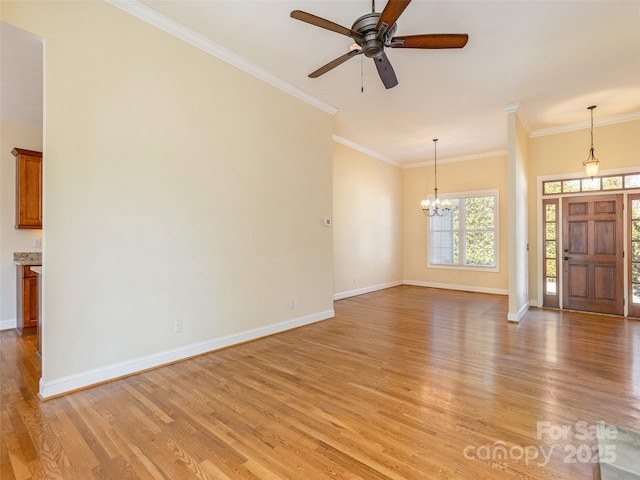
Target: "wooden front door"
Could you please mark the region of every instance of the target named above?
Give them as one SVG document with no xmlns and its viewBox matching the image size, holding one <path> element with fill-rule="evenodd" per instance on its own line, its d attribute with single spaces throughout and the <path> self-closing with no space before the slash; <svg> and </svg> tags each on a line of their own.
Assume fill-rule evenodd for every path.
<svg viewBox="0 0 640 480">
<path fill-rule="evenodd" d="M 621 315 L 624 313 L 623 252 L 623 195 L 617 195 L 567 197 L 563 198 L 563 238 L 561 255 L 563 268 L 563 308 Z"/>
</svg>

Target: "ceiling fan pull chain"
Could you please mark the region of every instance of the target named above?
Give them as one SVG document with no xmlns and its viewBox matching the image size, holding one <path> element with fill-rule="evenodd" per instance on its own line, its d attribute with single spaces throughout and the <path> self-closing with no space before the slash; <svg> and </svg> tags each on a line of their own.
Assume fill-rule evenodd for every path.
<svg viewBox="0 0 640 480">
<path fill-rule="evenodd" d="M 364 79 L 363 70 L 364 60 L 364 56 L 361 56 L 361 93 L 364 93 Z"/>
</svg>

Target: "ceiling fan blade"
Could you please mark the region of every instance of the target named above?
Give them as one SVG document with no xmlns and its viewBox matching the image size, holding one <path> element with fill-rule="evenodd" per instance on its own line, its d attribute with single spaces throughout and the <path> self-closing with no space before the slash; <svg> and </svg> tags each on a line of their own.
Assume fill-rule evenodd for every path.
<svg viewBox="0 0 640 480">
<path fill-rule="evenodd" d="M 378 20 L 377 27 L 379 38 L 391 28 L 411 1 L 412 0 L 389 0 L 382 12 Z M 386 28 L 382 28 L 385 24 Z"/>
<path fill-rule="evenodd" d="M 352 50 L 328 63 L 322 67 L 307 75 L 311 78 L 316 78 L 324 74 L 343 63 L 350 58 L 364 52 L 359 49 L 357 50 Z"/>
<path fill-rule="evenodd" d="M 295 10 L 291 12 L 290 16 L 295 19 L 344 35 L 353 38 L 362 38 L 362 35 L 350 29 L 325 19 L 300 10 Z"/>
<path fill-rule="evenodd" d="M 397 78 L 389 60 L 384 51 L 380 56 L 373 59 L 381 79 L 386 89 L 394 88 L 398 83 Z"/>
<path fill-rule="evenodd" d="M 465 46 L 468 40 L 468 34 L 422 34 L 424 35 L 402 36 L 396 36 L 391 39 L 391 47 L 397 48 L 439 49 L 460 48 Z"/>
</svg>

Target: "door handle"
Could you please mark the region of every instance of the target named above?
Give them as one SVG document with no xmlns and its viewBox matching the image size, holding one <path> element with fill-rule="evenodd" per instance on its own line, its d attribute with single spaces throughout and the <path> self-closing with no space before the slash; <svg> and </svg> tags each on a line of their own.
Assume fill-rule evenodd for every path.
<svg viewBox="0 0 640 480">
<path fill-rule="evenodd" d="M 570 257 L 566 256 L 564 258 L 565 262 L 566 261 L 570 259 Z"/>
</svg>

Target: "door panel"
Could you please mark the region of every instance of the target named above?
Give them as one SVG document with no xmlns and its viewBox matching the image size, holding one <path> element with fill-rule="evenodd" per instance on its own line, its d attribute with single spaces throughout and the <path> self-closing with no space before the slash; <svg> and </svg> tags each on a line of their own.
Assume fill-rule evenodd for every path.
<svg viewBox="0 0 640 480">
<path fill-rule="evenodd" d="M 614 289 L 616 269 L 609 266 L 596 265 L 594 266 L 595 282 L 595 287 L 594 298 L 597 300 L 606 300 L 615 301 L 616 289 Z"/>
<path fill-rule="evenodd" d="M 584 299 L 588 299 L 588 291 L 589 277 L 587 265 L 576 264 L 571 266 L 568 270 L 568 288 L 570 297 L 577 299 L 577 298 Z"/>
<path fill-rule="evenodd" d="M 569 237 L 570 241 L 569 243 L 570 247 L 568 251 L 573 254 L 587 254 L 587 248 L 586 241 L 588 237 L 587 231 L 588 223 L 584 221 L 573 220 L 569 225 Z"/>
<path fill-rule="evenodd" d="M 567 197 L 563 199 L 563 272 L 565 287 L 563 291 L 563 304 L 564 308 L 622 315 L 624 313 L 623 254 L 623 228 L 622 195 Z"/>
<path fill-rule="evenodd" d="M 604 220 L 606 221 L 594 221 L 594 254 L 615 255 L 615 236 L 616 221 Z"/>
</svg>

